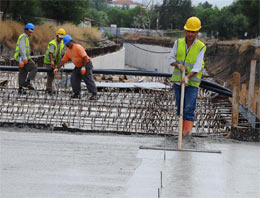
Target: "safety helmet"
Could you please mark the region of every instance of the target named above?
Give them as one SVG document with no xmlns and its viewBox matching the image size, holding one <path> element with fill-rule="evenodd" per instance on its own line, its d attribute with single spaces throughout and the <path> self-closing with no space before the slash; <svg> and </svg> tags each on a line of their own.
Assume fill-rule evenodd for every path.
<svg viewBox="0 0 260 198">
<path fill-rule="evenodd" d="M 25 26 L 24 30 L 27 29 L 34 30 L 34 25 L 31 23 L 27 23 Z"/>
<path fill-rule="evenodd" d="M 64 37 L 66 34 L 65 30 L 63 28 L 59 28 L 61 29 L 58 29 L 56 33 L 59 38 L 64 38 Z"/>
<path fill-rule="evenodd" d="M 199 18 L 195 17 L 192 17 L 188 18 L 184 27 L 185 30 L 190 31 L 197 31 L 201 29 L 201 22 Z"/>
<path fill-rule="evenodd" d="M 73 38 L 69 35 L 66 35 L 65 37 L 64 35 L 63 42 L 65 45 L 71 41 L 72 39 Z"/>
</svg>

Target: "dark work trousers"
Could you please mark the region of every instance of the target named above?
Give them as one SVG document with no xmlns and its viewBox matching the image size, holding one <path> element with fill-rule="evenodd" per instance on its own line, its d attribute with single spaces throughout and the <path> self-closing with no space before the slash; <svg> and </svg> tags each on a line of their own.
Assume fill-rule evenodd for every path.
<svg viewBox="0 0 260 198">
<path fill-rule="evenodd" d="M 81 75 L 81 68 L 75 67 L 72 73 L 71 77 L 71 81 L 73 92 L 76 94 L 80 94 L 81 90 L 81 80 L 83 79 L 86 84 L 87 88 L 90 93 L 95 94 L 97 93 L 97 90 L 96 85 L 93 78 L 93 72 L 92 74 L 93 66 L 91 61 L 87 63 L 85 67 L 86 67 L 86 71 L 85 75 Z"/>
<path fill-rule="evenodd" d="M 48 91 L 52 91 L 52 86 L 55 75 L 54 76 L 53 70 L 49 72 L 47 72 L 47 77 L 46 90 Z M 50 64 L 45 64 L 44 66 L 47 68 L 52 68 Z"/>
<path fill-rule="evenodd" d="M 34 80 L 35 77 L 37 72 L 38 68 L 32 60 L 28 60 L 30 61 L 26 64 L 25 64 L 23 68 L 19 68 L 18 80 L 19 86 L 19 87 L 26 86 L 26 80 Z M 29 75 L 27 74 L 29 73 Z M 28 75 L 28 78 L 27 76 Z"/>
</svg>

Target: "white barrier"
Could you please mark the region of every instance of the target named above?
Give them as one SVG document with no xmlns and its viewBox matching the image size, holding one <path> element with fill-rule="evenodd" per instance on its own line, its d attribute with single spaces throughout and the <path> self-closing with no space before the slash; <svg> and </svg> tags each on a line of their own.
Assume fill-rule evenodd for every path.
<svg viewBox="0 0 260 198">
<path fill-rule="evenodd" d="M 118 51 L 111 53 L 99 56 L 92 58 L 91 59 L 95 70 L 96 69 L 124 69 L 125 63 L 125 49 L 124 47 Z M 74 68 L 74 64 L 72 63 L 67 63 L 65 66 L 65 68 Z"/>
<path fill-rule="evenodd" d="M 169 65 L 168 60 L 170 54 L 171 48 L 164 47 L 151 45 L 139 44 L 134 44 L 124 43 L 126 57 L 125 60 L 125 64 L 134 67 L 150 71 L 156 71 L 161 72 L 172 73 L 174 68 Z M 166 53 L 152 53 L 148 51 L 157 52 L 168 52 Z"/>
</svg>

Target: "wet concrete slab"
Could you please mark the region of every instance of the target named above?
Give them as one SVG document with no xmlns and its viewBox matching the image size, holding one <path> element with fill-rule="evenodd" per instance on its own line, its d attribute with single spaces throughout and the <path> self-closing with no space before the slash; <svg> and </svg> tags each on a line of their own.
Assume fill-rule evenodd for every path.
<svg viewBox="0 0 260 198">
<path fill-rule="evenodd" d="M 0 179 L 0 197 L 9 198 L 20 197 L 51 197 L 56 198 L 61 197 L 120 198 L 124 197 L 131 198 L 158 198 L 158 188 L 161 198 L 186 197 L 259 197 L 260 193 L 260 145 L 256 143 L 244 143 L 218 139 L 194 139 L 190 146 L 194 149 L 199 148 L 216 150 L 221 150 L 222 154 L 184 152 L 173 151 L 147 150 L 139 149 L 140 145 L 151 146 L 165 145 L 168 147 L 176 142 L 170 138 L 166 145 L 164 137 L 150 136 L 129 136 L 105 134 L 79 134 L 47 133 L 36 129 L 26 133 L 24 129 L 9 129 L 1 128 L 0 133 Z M 186 147 L 190 145 L 187 142 Z"/>
</svg>

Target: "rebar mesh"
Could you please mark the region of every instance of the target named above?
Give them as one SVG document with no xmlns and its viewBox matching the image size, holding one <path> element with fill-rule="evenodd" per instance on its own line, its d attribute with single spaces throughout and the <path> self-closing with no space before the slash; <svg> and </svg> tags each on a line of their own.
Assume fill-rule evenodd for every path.
<svg viewBox="0 0 260 198">
<path fill-rule="evenodd" d="M 176 114 L 176 108 L 174 94 L 172 89 L 149 89 L 137 87 L 128 88 L 106 87 L 100 88 L 97 101 L 92 101 L 88 100 L 88 93 L 83 83 L 81 99 L 70 99 L 71 89 L 69 85 L 69 74 L 59 74 L 55 80 L 55 88 L 58 93 L 51 95 L 45 94 L 46 76 L 45 72 L 37 74 L 37 79 L 34 83 L 36 90 L 27 90 L 27 94 L 18 95 L 17 84 L 17 77 L 18 73 L 12 72 L 1 72 L 1 79 L 8 79 L 8 84 L 0 89 L 0 122 L 3 125 L 13 124 L 38 125 L 47 126 L 52 128 L 65 126 L 71 129 L 106 132 L 140 133 L 157 134 L 178 134 L 178 122 L 179 118 Z M 197 133 L 224 133 L 231 114 L 231 107 L 228 102 L 212 103 L 209 96 L 213 94 L 201 89 L 195 114 L 196 119 L 194 128 Z M 145 80 L 167 82 L 166 78 L 150 77 Z"/>
</svg>

